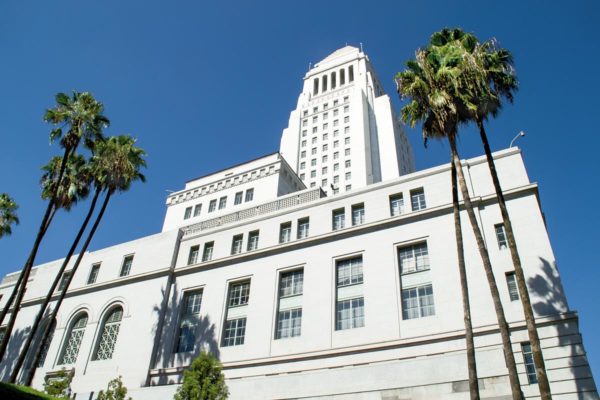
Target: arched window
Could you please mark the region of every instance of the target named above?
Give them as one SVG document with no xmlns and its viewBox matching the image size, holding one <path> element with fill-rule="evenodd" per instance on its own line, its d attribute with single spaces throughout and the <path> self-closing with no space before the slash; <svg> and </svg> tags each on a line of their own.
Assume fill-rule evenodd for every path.
<svg viewBox="0 0 600 400">
<path fill-rule="evenodd" d="M 340 77 L 340 86 L 344 85 L 345 83 L 345 69 L 343 68 L 339 71 Z"/>
<path fill-rule="evenodd" d="M 98 343 L 92 360 L 102 360 L 111 359 L 113 354 L 118 335 L 123 313 L 122 307 L 118 306 L 111 310 L 108 314 L 103 325 Z"/>
<path fill-rule="evenodd" d="M 335 89 L 336 85 L 336 75 L 335 71 L 331 73 L 331 88 L 332 90 Z"/>
<path fill-rule="evenodd" d="M 327 90 L 327 86 L 328 88 L 327 81 L 327 75 L 323 75 L 322 78 L 322 92 L 328 91 Z"/>
<path fill-rule="evenodd" d="M 317 95 L 319 92 L 319 79 L 317 78 L 316 77 L 313 81 L 313 95 Z"/>
<path fill-rule="evenodd" d="M 84 334 L 88 319 L 87 313 L 82 313 L 74 320 L 69 331 L 68 332 L 58 364 L 72 364 L 76 361 L 82 339 Z"/>
</svg>

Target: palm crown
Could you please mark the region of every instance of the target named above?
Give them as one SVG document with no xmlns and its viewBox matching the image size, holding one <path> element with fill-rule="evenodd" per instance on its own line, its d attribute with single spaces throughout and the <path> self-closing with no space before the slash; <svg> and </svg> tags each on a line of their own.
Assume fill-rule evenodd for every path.
<svg viewBox="0 0 600 400">
<path fill-rule="evenodd" d="M 89 167 L 84 157 L 80 155 L 71 155 L 67 160 L 66 167 L 60 182 L 57 181 L 59 175 L 62 157 L 53 157 L 48 164 L 42 167 L 43 173 L 41 180 L 43 199 L 50 199 L 56 189 L 56 194 L 54 206 L 69 211 L 73 205 L 87 197 L 89 193 L 91 176 Z"/>
<path fill-rule="evenodd" d="M 104 141 L 97 143 L 94 152 L 91 163 L 92 172 L 94 176 L 97 186 L 107 190 L 111 194 L 117 191 L 126 191 L 134 181 L 139 180 L 145 183 L 145 177 L 140 171 L 141 167 L 146 167 L 145 155 L 145 151 L 135 145 L 136 141 L 132 136 L 125 135 L 111 137 Z"/>
<path fill-rule="evenodd" d="M 6 193 L 2 193 L 0 196 L 0 238 L 6 235 L 10 235 L 12 233 L 11 224 L 18 224 L 19 220 L 16 214 L 18 207 L 15 201 Z"/>
</svg>

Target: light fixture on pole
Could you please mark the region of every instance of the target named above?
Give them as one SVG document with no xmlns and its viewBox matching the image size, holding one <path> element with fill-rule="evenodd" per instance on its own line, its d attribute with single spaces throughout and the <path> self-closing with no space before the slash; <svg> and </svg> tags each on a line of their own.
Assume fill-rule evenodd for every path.
<svg viewBox="0 0 600 400">
<path fill-rule="evenodd" d="M 510 143 L 509 148 L 512 148 L 513 146 L 513 144 L 518 138 L 526 136 L 524 131 L 520 131 L 512 140 Z"/>
</svg>

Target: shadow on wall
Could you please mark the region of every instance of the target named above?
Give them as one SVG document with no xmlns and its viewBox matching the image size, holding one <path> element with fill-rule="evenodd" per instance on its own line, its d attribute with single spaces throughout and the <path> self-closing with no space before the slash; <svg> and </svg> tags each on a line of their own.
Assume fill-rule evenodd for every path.
<svg viewBox="0 0 600 400">
<path fill-rule="evenodd" d="M 15 329 L 12 334 L 7 348 L 3 362 L 0 365 L 0 380 L 5 381 L 9 379 L 12 372 L 14 366 L 20 353 L 21 348 L 27 338 L 29 334 L 31 329 L 29 326 L 24 329 Z"/>
<path fill-rule="evenodd" d="M 560 371 L 568 368 L 571 376 L 573 376 L 577 393 L 577 400 L 597 399 L 597 391 L 587 359 L 581 336 L 576 320 L 569 319 L 555 324 L 558 343 L 562 349 L 552 348 L 556 345 L 552 343 L 546 344 L 545 355 L 546 368 L 550 379 L 559 380 L 562 375 Z M 548 260 L 540 257 L 541 268 L 539 274 L 534 277 L 528 279 L 528 286 L 534 302 L 532 306 L 537 317 L 563 313 L 569 311 L 564 292 L 555 263 L 551 264 Z M 562 367 L 564 358 L 568 358 L 568 367 Z M 545 338 L 541 337 L 542 343 Z"/>
<path fill-rule="evenodd" d="M 186 321 L 195 326 L 193 333 L 194 351 L 176 353 L 182 317 L 182 306 L 176 283 L 171 290 L 170 300 L 154 306 L 153 311 L 157 318 L 152 331 L 154 336 L 160 338 L 157 344 L 156 356 L 154 364 L 151 368 L 187 367 L 198 356 L 201 351 L 209 352 L 218 359 L 220 358 L 219 343 L 216 334 L 216 326 L 211 321 L 210 317 L 202 315 L 202 306 L 199 315 L 187 316 Z M 162 385 L 180 383 L 180 376 L 173 376 L 161 375 L 158 380 L 152 383 Z M 161 328 L 159 321 L 164 314 L 164 321 Z M 166 296 L 164 288 L 162 290 L 163 298 Z"/>
</svg>

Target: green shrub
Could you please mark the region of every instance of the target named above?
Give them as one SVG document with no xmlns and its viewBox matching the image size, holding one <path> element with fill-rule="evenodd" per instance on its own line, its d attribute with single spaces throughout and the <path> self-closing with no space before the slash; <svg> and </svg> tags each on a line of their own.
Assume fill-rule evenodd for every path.
<svg viewBox="0 0 600 400">
<path fill-rule="evenodd" d="M 46 380 L 44 384 L 44 390 L 48 395 L 53 396 L 59 399 L 69 399 L 70 393 L 70 384 L 72 380 L 72 373 L 68 372 L 64 368 L 57 372 L 55 376 L 49 377 Z"/>
<path fill-rule="evenodd" d="M 223 400 L 228 398 L 228 391 L 220 362 L 213 356 L 202 351 L 200 354 L 184 372 L 184 376 L 182 385 L 177 391 L 173 400 Z"/>
<path fill-rule="evenodd" d="M 127 393 L 127 388 L 123 385 L 121 376 L 117 377 L 109 382 L 107 388 L 106 392 L 101 390 L 98 394 L 97 400 L 125 400 Z M 127 400 L 131 400 L 130 396 Z"/>
</svg>

